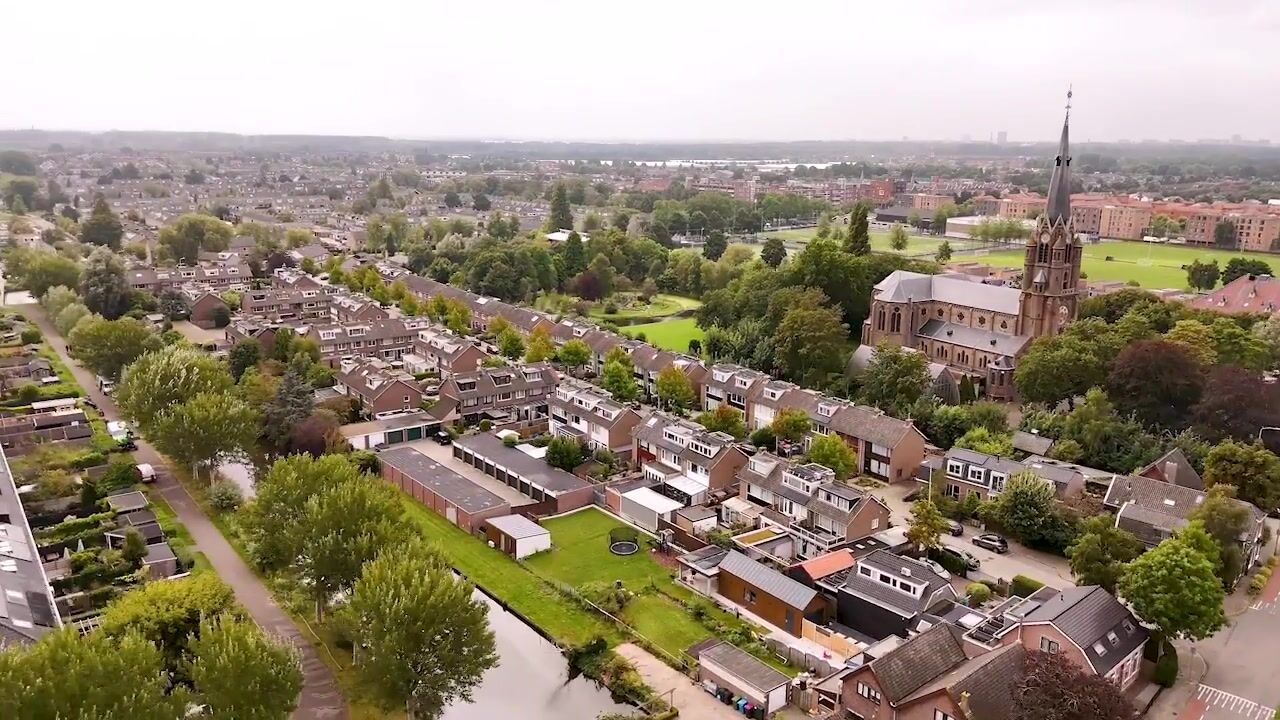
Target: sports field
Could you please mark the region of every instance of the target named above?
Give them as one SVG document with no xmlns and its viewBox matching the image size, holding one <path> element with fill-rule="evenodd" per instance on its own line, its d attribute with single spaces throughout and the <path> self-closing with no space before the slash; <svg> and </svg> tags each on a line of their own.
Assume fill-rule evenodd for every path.
<svg viewBox="0 0 1280 720">
<path fill-rule="evenodd" d="M 1091 281 L 1136 281 L 1141 287 L 1153 289 L 1185 289 L 1187 285 L 1186 273 L 1183 267 L 1197 260 L 1207 262 L 1216 260 L 1222 268 L 1234 257 L 1243 257 L 1262 260 L 1270 265 L 1274 271 L 1280 271 L 1280 256 L 1264 253 L 1245 253 L 1207 248 L 1125 241 L 1085 245 L 1082 262 L 1082 271 Z M 978 262 L 1000 267 L 1022 267 L 1025 255 L 1020 248 L 995 252 L 955 255 L 951 262 Z"/>
<path fill-rule="evenodd" d="M 933 256 L 944 239 L 950 243 L 953 252 L 978 245 L 968 240 L 942 238 L 943 237 L 908 235 L 908 248 L 902 254 L 914 256 L 920 255 Z M 781 237 L 790 249 L 810 241 L 816 236 L 817 228 L 807 228 L 803 229 L 785 230 L 762 234 L 763 238 L 774 237 Z M 881 253 L 898 253 L 890 247 L 889 235 L 888 231 L 872 230 L 869 233 L 873 251 Z"/>
</svg>

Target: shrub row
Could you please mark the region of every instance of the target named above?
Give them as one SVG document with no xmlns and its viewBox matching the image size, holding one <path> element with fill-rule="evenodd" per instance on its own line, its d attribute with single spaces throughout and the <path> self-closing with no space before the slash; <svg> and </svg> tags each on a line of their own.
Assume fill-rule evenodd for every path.
<svg viewBox="0 0 1280 720">
<path fill-rule="evenodd" d="M 1249 584 L 1248 591 L 1249 595 L 1257 595 L 1265 588 L 1273 573 L 1277 562 L 1278 556 L 1273 556 L 1268 559 L 1264 565 L 1253 577 Z"/>
</svg>

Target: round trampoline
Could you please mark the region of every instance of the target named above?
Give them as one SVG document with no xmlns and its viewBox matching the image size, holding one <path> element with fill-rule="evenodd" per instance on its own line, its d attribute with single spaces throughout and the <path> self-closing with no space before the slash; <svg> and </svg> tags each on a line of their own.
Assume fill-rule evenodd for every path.
<svg viewBox="0 0 1280 720">
<path fill-rule="evenodd" d="M 626 556 L 634 554 L 639 551 L 639 533 L 635 529 L 628 527 L 619 527 L 610 531 L 609 536 L 610 550 L 613 554 L 621 556 Z"/>
</svg>

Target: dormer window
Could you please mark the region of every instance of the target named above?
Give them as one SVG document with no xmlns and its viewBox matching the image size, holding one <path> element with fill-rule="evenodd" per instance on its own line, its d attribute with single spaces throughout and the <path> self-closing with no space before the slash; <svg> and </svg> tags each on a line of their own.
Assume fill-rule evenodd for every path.
<svg viewBox="0 0 1280 720">
<path fill-rule="evenodd" d="M 948 475 L 955 477 L 963 477 L 964 471 L 964 464 L 958 461 L 950 460 L 947 463 L 946 471 Z"/>
<path fill-rule="evenodd" d="M 968 473 L 968 480 L 975 482 L 982 483 L 985 481 L 985 473 L 983 468 L 979 467 L 970 467 Z"/>
<path fill-rule="evenodd" d="M 492 379 L 494 386 L 505 386 L 511 384 L 512 378 L 510 375 L 493 375 Z"/>
<path fill-rule="evenodd" d="M 836 406 L 829 404 L 820 404 L 818 407 L 818 414 L 824 417 L 831 417 L 836 410 Z"/>
</svg>

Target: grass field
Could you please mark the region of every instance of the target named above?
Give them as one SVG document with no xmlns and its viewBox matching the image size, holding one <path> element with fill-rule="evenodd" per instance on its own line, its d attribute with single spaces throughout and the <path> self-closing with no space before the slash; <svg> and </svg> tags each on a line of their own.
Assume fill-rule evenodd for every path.
<svg viewBox="0 0 1280 720">
<path fill-rule="evenodd" d="M 649 303 L 638 306 L 619 306 L 616 313 L 606 313 L 604 308 L 607 303 L 599 303 L 591 309 L 590 316 L 599 319 L 636 319 L 659 318 L 667 317 L 685 311 L 695 309 L 701 306 L 701 302 L 696 299 L 673 295 L 660 294 L 652 297 Z"/>
<path fill-rule="evenodd" d="M 639 333 L 644 333 L 646 341 L 656 346 L 666 349 L 679 352 L 687 352 L 690 339 L 696 339 L 701 341 L 705 338 L 703 330 L 697 326 L 695 317 L 671 319 L 657 322 L 627 326 L 622 330 L 627 334 L 635 338 Z"/>
<path fill-rule="evenodd" d="M 1188 286 L 1184 266 L 1198 260 L 1207 262 L 1215 260 L 1223 267 L 1234 257 L 1246 257 L 1265 261 L 1276 271 L 1280 271 L 1280 256 L 1263 253 L 1245 253 L 1207 248 L 1156 244 L 1127 241 L 1118 241 L 1085 246 L 1082 261 L 1082 271 L 1090 281 L 1136 281 L 1141 287 L 1153 289 L 1173 288 L 1184 289 Z M 978 262 L 1000 267 L 1022 267 L 1025 255 L 1020 248 L 984 254 L 970 254 L 954 256 L 952 262 Z"/>
<path fill-rule="evenodd" d="M 966 240 L 940 238 L 942 237 L 909 235 L 907 249 L 900 254 L 913 255 L 933 255 L 944 239 L 948 240 L 954 251 L 973 247 L 977 244 Z M 780 237 L 788 244 L 804 244 L 812 240 L 816 235 L 816 227 L 763 233 L 763 237 Z M 881 253 L 899 253 L 891 248 L 888 231 L 871 230 L 869 234 L 873 251 Z"/>
</svg>

